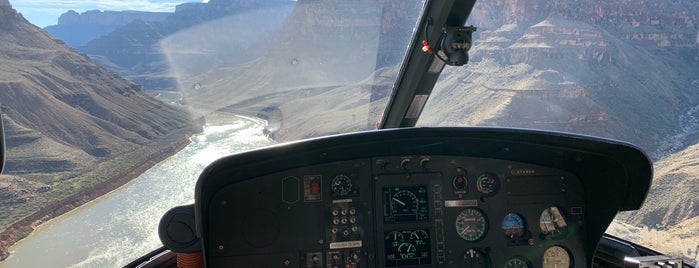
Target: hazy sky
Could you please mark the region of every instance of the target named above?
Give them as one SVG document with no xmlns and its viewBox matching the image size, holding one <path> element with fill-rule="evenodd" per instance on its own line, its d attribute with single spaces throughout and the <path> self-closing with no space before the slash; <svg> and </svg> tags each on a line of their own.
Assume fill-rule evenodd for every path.
<svg viewBox="0 0 699 268">
<path fill-rule="evenodd" d="M 112 10 L 116 11 L 127 10 L 152 11 L 165 12 L 174 12 L 176 5 L 186 2 L 208 2 L 208 0 L 9 0 L 11 5 L 27 19 L 32 23 L 42 28 L 46 26 L 57 24 L 58 18 L 62 14 L 71 9 L 80 13 L 91 10 Z"/>
</svg>

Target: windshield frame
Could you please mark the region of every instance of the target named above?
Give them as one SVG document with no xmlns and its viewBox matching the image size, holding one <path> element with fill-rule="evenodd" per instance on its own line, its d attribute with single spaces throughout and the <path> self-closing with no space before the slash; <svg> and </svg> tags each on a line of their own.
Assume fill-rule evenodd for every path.
<svg viewBox="0 0 699 268">
<path fill-rule="evenodd" d="M 405 58 L 402 63 L 396 83 L 378 128 L 414 127 L 418 120 L 433 88 L 446 64 L 436 53 L 441 53 L 438 48 L 442 45 L 433 46 L 436 52 L 424 51 L 424 44 L 437 44 L 441 42 L 445 27 L 459 27 L 464 25 L 475 5 L 476 0 L 466 1 L 426 1 L 425 7 L 416 27 Z M 444 25 L 444 27 L 437 26 Z"/>
</svg>

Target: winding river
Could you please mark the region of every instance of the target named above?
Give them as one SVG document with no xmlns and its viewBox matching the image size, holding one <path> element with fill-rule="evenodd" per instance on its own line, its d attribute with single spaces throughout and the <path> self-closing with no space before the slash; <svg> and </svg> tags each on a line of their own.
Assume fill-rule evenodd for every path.
<svg viewBox="0 0 699 268">
<path fill-rule="evenodd" d="M 157 233 L 157 226 L 161 216 L 172 207 L 194 202 L 194 187 L 199 174 L 206 165 L 223 156 L 275 143 L 263 134 L 264 121 L 245 117 L 219 115 L 208 119 L 203 133 L 193 136 L 190 144 L 183 150 L 157 165 L 128 184 L 104 196 L 38 227 L 33 233 L 10 248 L 11 256 L 0 264 L 0 268 L 23 267 L 117 267 L 125 265 L 139 257 L 161 246 Z"/>
</svg>

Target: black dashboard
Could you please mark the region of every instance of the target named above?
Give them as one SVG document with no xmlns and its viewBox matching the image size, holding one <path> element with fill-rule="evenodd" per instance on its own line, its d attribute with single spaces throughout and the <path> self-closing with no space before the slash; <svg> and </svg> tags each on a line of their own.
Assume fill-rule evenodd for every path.
<svg viewBox="0 0 699 268">
<path fill-rule="evenodd" d="M 285 144 L 219 159 L 203 172 L 197 184 L 195 206 L 196 232 L 207 267 L 496 267 L 591 267 L 593 254 L 604 231 L 618 211 L 637 209 L 644 199 L 651 181 L 651 164 L 647 157 L 633 146 L 615 141 L 558 133 L 513 129 L 479 128 L 415 128 L 368 132 L 336 136 Z"/>
</svg>

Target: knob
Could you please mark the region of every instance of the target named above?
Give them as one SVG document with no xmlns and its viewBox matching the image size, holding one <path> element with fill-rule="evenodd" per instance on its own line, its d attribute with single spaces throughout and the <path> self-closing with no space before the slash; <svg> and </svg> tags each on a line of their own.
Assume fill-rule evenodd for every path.
<svg viewBox="0 0 699 268">
<path fill-rule="evenodd" d="M 386 172 L 390 172 L 392 168 L 391 167 L 391 163 L 385 160 L 377 160 L 376 163 L 377 167 L 381 170 L 382 170 Z"/>
<path fill-rule="evenodd" d="M 422 158 L 420 162 L 420 166 L 424 169 L 429 169 L 430 163 L 430 159 L 428 158 Z"/>
<path fill-rule="evenodd" d="M 412 166 L 411 159 L 406 159 L 408 158 L 404 159 L 403 159 L 400 164 L 401 169 L 405 169 L 406 170 L 411 168 Z"/>
</svg>

